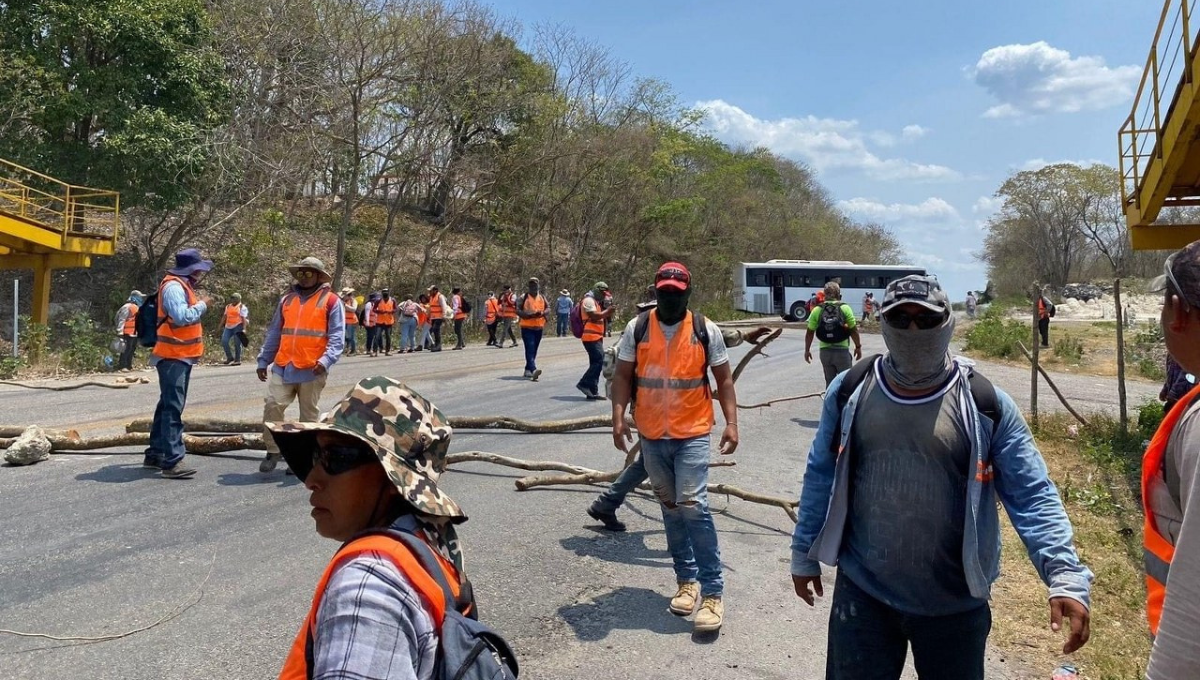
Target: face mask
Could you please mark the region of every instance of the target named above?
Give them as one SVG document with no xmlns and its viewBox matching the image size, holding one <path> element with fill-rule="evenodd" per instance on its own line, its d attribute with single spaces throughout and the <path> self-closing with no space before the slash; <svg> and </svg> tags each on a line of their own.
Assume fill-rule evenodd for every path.
<svg viewBox="0 0 1200 680">
<path fill-rule="evenodd" d="M 659 290 L 657 296 L 657 316 L 661 322 L 667 325 L 672 325 L 683 320 L 688 310 L 688 303 L 691 291 Z"/>
<path fill-rule="evenodd" d="M 955 325 L 955 318 L 951 315 L 941 326 L 926 330 L 909 328 L 897 329 L 884 322 L 880 328 L 889 352 L 882 365 L 885 376 L 890 384 L 903 389 L 913 391 L 930 390 L 942 384 L 948 377 L 953 368 L 949 347 Z"/>
</svg>

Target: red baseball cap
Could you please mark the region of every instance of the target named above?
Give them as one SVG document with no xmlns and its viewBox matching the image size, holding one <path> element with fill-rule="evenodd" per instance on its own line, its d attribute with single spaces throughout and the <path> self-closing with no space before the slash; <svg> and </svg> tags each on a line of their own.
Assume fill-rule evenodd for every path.
<svg viewBox="0 0 1200 680">
<path fill-rule="evenodd" d="M 682 264 L 677 262 L 667 262 L 660 266 L 655 277 L 655 289 L 672 288 L 682 291 L 687 290 L 690 286 L 690 273 L 686 267 Z"/>
</svg>

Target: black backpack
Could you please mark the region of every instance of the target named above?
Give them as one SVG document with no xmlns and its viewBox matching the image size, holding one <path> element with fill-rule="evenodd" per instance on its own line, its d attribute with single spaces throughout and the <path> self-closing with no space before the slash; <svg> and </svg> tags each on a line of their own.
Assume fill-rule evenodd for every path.
<svg viewBox="0 0 1200 680">
<path fill-rule="evenodd" d="M 826 302 L 822 304 L 815 335 L 820 341 L 831 344 L 843 342 L 850 337 L 850 331 L 842 312 L 843 302 Z"/>
<path fill-rule="evenodd" d="M 409 549 L 425 571 L 439 586 L 446 598 L 444 619 L 441 628 L 434 677 L 438 680 L 517 680 L 519 669 L 515 655 L 506 640 L 493 629 L 477 620 L 477 608 L 470 583 L 464 579 L 459 597 L 455 599 L 450 585 L 432 548 L 421 539 L 404 531 L 389 529 L 368 531 L 355 536 L 353 540 L 368 535 L 384 535 L 396 540 Z"/>
<path fill-rule="evenodd" d="M 875 363 L 882 355 L 876 354 L 858 361 L 847 372 L 840 385 L 837 395 L 837 418 L 832 445 L 835 453 L 840 445 L 841 414 L 853 393 L 873 369 Z M 969 385 L 973 400 L 980 414 L 992 421 L 994 425 L 999 423 L 1000 418 L 998 401 L 994 384 L 980 373 L 971 370 L 969 374 Z"/>
<path fill-rule="evenodd" d="M 166 321 L 165 315 L 162 321 L 158 321 L 158 292 L 154 294 L 146 296 L 135 317 L 135 333 L 137 337 L 138 344 L 143 347 L 153 347 L 157 341 L 158 327 Z"/>
<path fill-rule="evenodd" d="M 460 296 L 461 311 L 466 314 L 470 314 L 472 310 L 472 306 L 468 299 L 464 296 Z"/>
<path fill-rule="evenodd" d="M 1048 317 L 1051 318 L 1055 317 L 1056 313 L 1056 308 L 1054 304 L 1047 298 L 1043 296 L 1042 300 Z"/>
</svg>

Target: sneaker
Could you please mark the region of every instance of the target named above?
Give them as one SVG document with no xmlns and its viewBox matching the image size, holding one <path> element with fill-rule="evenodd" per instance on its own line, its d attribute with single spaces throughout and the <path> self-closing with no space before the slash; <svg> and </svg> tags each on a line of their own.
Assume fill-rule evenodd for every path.
<svg viewBox="0 0 1200 680">
<path fill-rule="evenodd" d="M 259 471 L 263 473 L 268 473 L 273 471 L 282 459 L 282 455 L 267 453 L 263 460 L 260 462 Z"/>
<path fill-rule="evenodd" d="M 158 470 L 161 469 L 161 465 L 157 459 L 144 458 L 141 468 Z"/>
<path fill-rule="evenodd" d="M 614 512 L 604 512 L 597 510 L 594 504 L 587 509 L 587 514 L 592 518 L 602 523 L 603 527 L 607 530 L 615 532 L 622 532 L 626 531 L 626 525 L 618 519 Z"/>
<path fill-rule="evenodd" d="M 689 616 L 694 612 L 699 594 L 699 584 L 696 582 L 681 582 L 675 595 L 670 601 L 669 608 L 670 612 L 678 616 Z"/>
<path fill-rule="evenodd" d="M 584 387 L 580 385 L 576 385 L 576 389 L 580 391 L 586 398 L 591 398 L 592 392 Z"/>
<path fill-rule="evenodd" d="M 181 462 L 169 468 L 163 469 L 161 474 L 164 478 L 171 479 L 186 479 L 195 475 L 197 471 L 187 467 Z"/>
<path fill-rule="evenodd" d="M 243 362 L 239 361 L 235 361 L 230 365 L 235 366 L 241 366 Z"/>
<path fill-rule="evenodd" d="M 523 377 L 527 379 L 528 379 L 532 376 L 532 372 L 531 372 L 527 370 L 523 372 Z"/>
<path fill-rule="evenodd" d="M 694 620 L 694 632 L 701 633 L 715 632 L 721 628 L 723 616 L 723 602 L 720 597 L 704 596 L 700 608 Z"/>
<path fill-rule="evenodd" d="M 530 376 L 530 380 L 536 382 L 539 378 L 542 373 L 542 369 L 535 369 Z"/>
<path fill-rule="evenodd" d="M 590 401 L 595 401 L 606 400 L 606 397 L 597 393 L 593 393 L 587 395 L 586 399 Z"/>
</svg>

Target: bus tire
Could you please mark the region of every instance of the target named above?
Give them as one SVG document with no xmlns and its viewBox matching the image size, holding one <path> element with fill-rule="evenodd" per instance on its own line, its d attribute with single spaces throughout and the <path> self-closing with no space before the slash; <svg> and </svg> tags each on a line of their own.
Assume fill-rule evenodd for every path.
<svg viewBox="0 0 1200 680">
<path fill-rule="evenodd" d="M 785 321 L 794 321 L 803 322 L 807 320 L 808 312 L 805 302 L 796 301 L 791 307 L 788 314 L 784 318 Z"/>
</svg>

